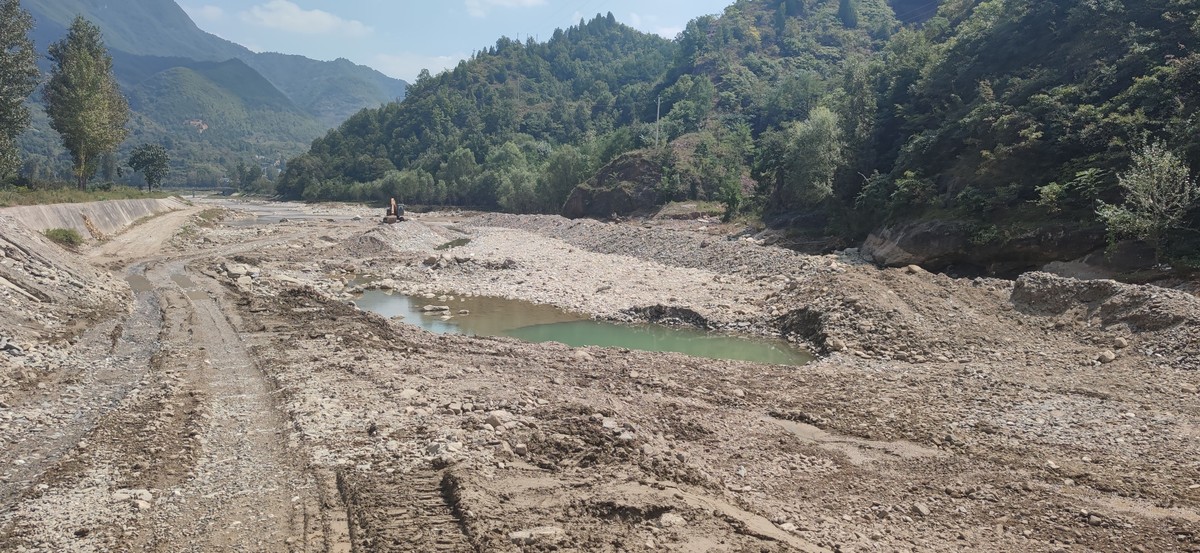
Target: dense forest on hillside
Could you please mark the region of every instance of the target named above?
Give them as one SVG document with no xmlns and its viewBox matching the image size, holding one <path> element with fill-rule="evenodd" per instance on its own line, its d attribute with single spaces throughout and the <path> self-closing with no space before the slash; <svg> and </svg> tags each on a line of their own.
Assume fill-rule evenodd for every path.
<svg viewBox="0 0 1200 553">
<path fill-rule="evenodd" d="M 1200 52 L 1200 0 L 1169 0 L 1082 2 L 1063 0 L 944 0 L 932 15 L 929 3 L 870 0 L 740 0 L 719 16 L 697 18 L 674 42 L 660 41 L 602 16 L 557 34 L 545 44 L 504 39 L 451 71 L 418 81 L 405 102 L 358 114 L 289 164 L 279 190 L 287 196 L 308 199 L 379 199 L 393 195 L 412 203 L 463 203 L 527 212 L 558 212 L 572 189 L 604 186 L 600 176 L 651 170 L 657 201 L 688 198 L 722 200 L 733 210 L 750 210 L 799 234 L 829 236 L 828 245 L 850 245 L 875 229 L 921 220 L 956 220 L 977 246 L 998 246 L 1051 222 L 1058 231 L 1096 241 L 1097 206 L 1122 201 L 1120 178 L 1138 150 L 1160 143 L 1195 173 L 1200 164 Z M 1192 210 L 1170 240 L 1177 253 L 1196 237 L 1197 213 Z"/>
<path fill-rule="evenodd" d="M 411 202 L 504 206 L 523 211 L 556 210 L 565 196 L 599 162 L 641 145 L 639 135 L 649 132 L 641 122 L 653 100 L 654 84 L 670 65 L 678 49 L 671 42 L 618 24 L 610 15 L 556 33 L 547 43 L 519 42 L 505 38 L 453 69 L 434 77 L 424 73 L 407 91 L 411 100 L 361 112 L 315 143 L 310 153 L 292 160 L 278 190 L 286 196 L 308 199 L 376 199 L 397 195 Z"/>
</svg>

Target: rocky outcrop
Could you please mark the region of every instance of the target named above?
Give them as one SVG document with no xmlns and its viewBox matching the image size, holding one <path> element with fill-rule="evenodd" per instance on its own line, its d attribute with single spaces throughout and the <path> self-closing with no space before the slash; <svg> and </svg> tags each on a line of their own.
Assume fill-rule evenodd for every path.
<svg viewBox="0 0 1200 553">
<path fill-rule="evenodd" d="M 1006 229 L 1001 236 L 981 241 L 978 235 L 978 225 L 965 221 L 929 220 L 902 224 L 877 230 L 868 237 L 860 250 L 864 258 L 881 266 L 894 267 L 917 265 L 932 271 L 942 271 L 954 267 L 984 274 L 1011 275 L 1039 268 L 1054 261 L 1080 258 L 1104 246 L 1104 230 L 1098 226 L 1083 226 L 1066 223 L 1043 225 L 1026 229 Z"/>
<path fill-rule="evenodd" d="M 562 215 L 569 218 L 595 217 L 604 218 L 615 215 L 624 216 L 637 212 L 650 210 L 658 205 L 656 189 L 662 178 L 661 165 L 645 158 L 640 154 L 634 153 L 620 156 L 601 169 L 595 177 L 575 188 L 569 196 L 563 207 Z"/>
<path fill-rule="evenodd" d="M 889 267 L 899 267 L 914 264 L 925 266 L 945 266 L 962 257 L 969 243 L 968 236 L 970 226 L 960 222 L 934 220 L 912 223 L 880 229 L 870 234 L 863 244 L 860 251 L 864 258 L 879 265 Z"/>
</svg>

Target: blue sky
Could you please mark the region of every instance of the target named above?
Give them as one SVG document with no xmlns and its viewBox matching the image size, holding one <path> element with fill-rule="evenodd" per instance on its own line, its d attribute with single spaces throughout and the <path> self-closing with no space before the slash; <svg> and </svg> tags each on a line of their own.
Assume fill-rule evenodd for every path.
<svg viewBox="0 0 1200 553">
<path fill-rule="evenodd" d="M 298 54 L 327 61 L 340 57 L 375 68 L 391 76 L 412 81 L 423 67 L 434 73 L 453 66 L 473 52 L 493 44 L 501 36 L 524 39 L 529 36 L 545 41 L 556 28 L 565 28 L 596 15 L 612 12 L 618 21 L 644 31 L 672 38 L 692 19 L 701 15 L 719 13 L 734 0 L 443 0 L 439 1 L 381 0 L 177 0 L 200 28 L 254 50 Z"/>
</svg>

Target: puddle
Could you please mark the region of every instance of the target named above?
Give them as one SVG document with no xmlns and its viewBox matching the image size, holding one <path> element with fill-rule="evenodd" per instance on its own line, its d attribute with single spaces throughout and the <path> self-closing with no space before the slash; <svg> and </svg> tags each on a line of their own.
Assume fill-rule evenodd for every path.
<svg viewBox="0 0 1200 553">
<path fill-rule="evenodd" d="M 175 273 L 171 275 L 171 279 L 180 287 L 186 289 L 194 288 L 195 284 L 185 275 L 179 273 Z"/>
<path fill-rule="evenodd" d="M 179 273 L 172 273 L 171 278 L 185 293 L 188 298 L 194 300 L 201 300 L 208 299 L 208 295 L 204 292 L 198 289 L 195 283 L 186 275 Z"/>
<path fill-rule="evenodd" d="M 153 291 L 154 288 L 152 283 L 145 276 L 141 275 L 132 274 L 126 276 L 126 280 L 130 286 L 133 292 L 137 293 Z"/>
<path fill-rule="evenodd" d="M 629 325 L 593 320 L 581 315 L 563 311 L 555 307 L 499 298 L 481 297 L 454 298 L 448 301 L 410 297 L 371 289 L 355 301 L 360 308 L 388 317 L 402 317 L 405 322 L 435 333 L 512 337 L 532 342 L 560 342 L 574 347 L 599 346 L 662 352 L 677 352 L 704 358 L 738 360 L 773 364 L 802 365 L 812 360 L 812 355 L 781 340 L 756 339 L 648 324 Z M 426 305 L 446 306 L 449 311 L 423 312 Z"/>
</svg>

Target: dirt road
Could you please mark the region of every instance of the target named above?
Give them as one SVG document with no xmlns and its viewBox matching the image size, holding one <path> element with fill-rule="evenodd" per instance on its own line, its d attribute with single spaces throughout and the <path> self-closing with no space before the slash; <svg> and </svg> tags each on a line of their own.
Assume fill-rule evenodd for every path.
<svg viewBox="0 0 1200 553">
<path fill-rule="evenodd" d="M 6 369 L 13 383 L 0 398 L 0 551 L 1200 551 L 1200 300 L 1180 291 L 1030 274 L 1016 281 L 952 279 L 915 270 L 878 270 L 847 256 L 813 257 L 723 238 L 718 228 L 615 224 L 544 217 L 438 215 L 395 225 L 378 225 L 370 209 L 271 205 L 259 224 L 208 225 L 190 212 L 157 218 L 92 251 L 92 263 L 121 270 L 104 286 L 127 286 L 127 309 L 115 314 L 90 298 L 85 323 L 66 329 L 61 278 L 30 277 L 49 300 L 33 304 L 17 291 L 6 301 L 44 310 L 53 334 L 23 321 L 9 330 L 50 362 Z M 411 294 L 486 294 L 538 301 L 621 321 L 660 317 L 710 328 L 783 335 L 825 355 L 804 368 L 706 360 L 682 355 L 438 335 L 361 311 L 346 301 L 366 279 Z M 50 255 L 46 262 L 82 279 L 89 269 Z M 24 284 L 18 266 L 0 264 L 7 281 Z"/>
</svg>

